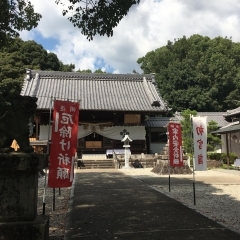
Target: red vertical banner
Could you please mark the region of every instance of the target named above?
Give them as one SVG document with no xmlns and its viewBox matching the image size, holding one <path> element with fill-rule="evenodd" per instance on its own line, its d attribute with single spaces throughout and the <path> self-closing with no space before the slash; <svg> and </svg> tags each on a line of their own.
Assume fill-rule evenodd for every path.
<svg viewBox="0 0 240 240">
<path fill-rule="evenodd" d="M 170 166 L 183 166 L 183 159 L 182 142 L 182 136 L 181 127 L 180 123 L 178 123 L 170 122 L 168 125 L 169 143 L 169 154 Z"/>
<path fill-rule="evenodd" d="M 53 118 L 52 133 L 50 149 L 50 161 L 49 168 L 48 187 L 56 188 L 69 187 L 71 186 L 73 181 L 74 175 L 74 166 L 75 154 L 77 150 L 78 119 L 79 117 L 79 103 L 67 101 L 62 101 L 56 100 L 54 103 Z"/>
</svg>

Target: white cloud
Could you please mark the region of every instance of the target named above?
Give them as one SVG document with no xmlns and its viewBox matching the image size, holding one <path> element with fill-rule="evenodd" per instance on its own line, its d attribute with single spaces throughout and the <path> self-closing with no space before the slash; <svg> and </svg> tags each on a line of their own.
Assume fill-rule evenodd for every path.
<svg viewBox="0 0 240 240">
<path fill-rule="evenodd" d="M 240 2 L 236 0 L 221 1 L 217 0 L 203 0 L 199 1 L 187 0 L 163 0 L 159 1 L 149 0 L 142 0 L 140 4 L 130 9 L 129 13 L 114 30 L 114 34 L 112 38 L 96 36 L 93 41 L 89 42 L 81 33 L 80 29 L 74 28 L 70 22 L 61 13 L 61 7 L 55 4 L 54 1 L 44 0 L 31 0 L 35 7 L 36 12 L 40 12 L 43 17 L 35 31 L 28 32 L 24 31 L 21 35 L 24 40 L 31 39 L 38 40 L 34 34 L 36 30 L 46 38 L 53 38 L 57 39 L 59 43 L 52 49 L 63 63 L 74 63 L 77 69 L 89 69 L 94 70 L 101 68 L 106 70 L 111 69 L 113 72 L 126 73 L 132 72 L 134 69 L 139 72 L 141 71 L 136 61 L 150 51 L 160 47 L 166 45 L 168 40 L 174 41 L 174 39 L 180 38 L 184 35 L 188 37 L 194 34 L 198 34 L 211 37 L 222 36 L 232 36 L 233 41 L 240 41 L 240 32 L 238 31 L 240 22 Z"/>
</svg>

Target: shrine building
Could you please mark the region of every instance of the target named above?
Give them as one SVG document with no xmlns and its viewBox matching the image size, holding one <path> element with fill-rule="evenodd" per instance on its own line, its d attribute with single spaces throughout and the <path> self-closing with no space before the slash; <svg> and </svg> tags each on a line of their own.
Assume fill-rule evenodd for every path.
<svg viewBox="0 0 240 240">
<path fill-rule="evenodd" d="M 37 152 L 46 152 L 48 139 L 51 139 L 49 124 L 51 118 L 53 107 L 53 100 L 60 100 L 78 102 L 80 103 L 79 125 L 78 136 L 78 156 L 85 154 L 105 154 L 107 150 L 116 149 L 123 149 L 122 142 L 124 132 L 127 132 L 132 140 L 130 150 L 134 154 L 160 152 L 162 147 L 166 144 L 167 140 L 166 135 L 166 121 L 165 117 L 170 109 L 159 93 L 154 74 L 104 74 L 69 72 L 63 72 L 32 70 L 27 70 L 22 89 L 21 95 L 28 96 L 33 96 L 38 98 L 36 115 L 34 125 L 34 134 L 31 139 L 31 144 Z M 163 125 L 154 128 L 151 121 L 146 122 L 155 117 L 159 117 L 163 119 Z M 159 138 L 163 142 L 157 146 L 151 143 L 155 141 L 158 145 Z"/>
</svg>

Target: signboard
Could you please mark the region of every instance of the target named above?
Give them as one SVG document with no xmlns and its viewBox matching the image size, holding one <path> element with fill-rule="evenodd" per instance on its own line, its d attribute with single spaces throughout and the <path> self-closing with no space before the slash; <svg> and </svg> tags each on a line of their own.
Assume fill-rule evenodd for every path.
<svg viewBox="0 0 240 240">
<path fill-rule="evenodd" d="M 124 124 L 140 124 L 141 122 L 141 115 L 139 114 L 124 114 Z"/>
<path fill-rule="evenodd" d="M 77 150 L 78 119 L 79 117 L 79 103 L 72 102 L 68 101 L 58 101 L 58 100 L 54 102 L 52 133 L 50 151 L 49 177 L 48 178 L 48 186 L 54 188 L 71 187 L 74 176 L 74 166 L 75 154 Z"/>
<path fill-rule="evenodd" d="M 193 162 L 195 171 L 196 170 L 199 171 L 203 170 L 203 171 L 207 170 L 207 122 L 206 117 L 192 117 L 193 129 L 194 152 L 194 162 Z"/>
<path fill-rule="evenodd" d="M 170 166 L 183 166 L 183 160 L 182 141 L 182 134 L 181 127 L 180 123 L 170 122 L 168 125 L 169 143 L 169 156 Z"/>
</svg>

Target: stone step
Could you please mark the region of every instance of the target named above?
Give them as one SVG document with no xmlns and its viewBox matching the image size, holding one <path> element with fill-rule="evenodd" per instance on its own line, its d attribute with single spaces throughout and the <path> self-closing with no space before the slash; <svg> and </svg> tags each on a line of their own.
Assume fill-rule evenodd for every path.
<svg viewBox="0 0 240 240">
<path fill-rule="evenodd" d="M 78 159 L 77 166 L 78 168 L 85 169 L 104 169 L 109 168 L 113 169 L 115 168 L 114 161 L 112 160 L 100 160 L 90 159 L 86 160 Z"/>
<path fill-rule="evenodd" d="M 79 168 L 82 169 L 114 169 L 114 167 L 106 166 L 94 166 L 88 165 L 90 166 L 86 166 Z"/>
<path fill-rule="evenodd" d="M 106 158 L 106 154 L 82 154 L 82 160 L 105 160 Z"/>
</svg>

